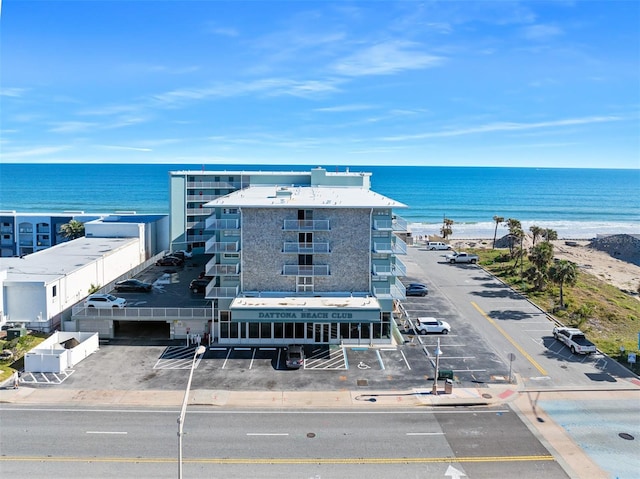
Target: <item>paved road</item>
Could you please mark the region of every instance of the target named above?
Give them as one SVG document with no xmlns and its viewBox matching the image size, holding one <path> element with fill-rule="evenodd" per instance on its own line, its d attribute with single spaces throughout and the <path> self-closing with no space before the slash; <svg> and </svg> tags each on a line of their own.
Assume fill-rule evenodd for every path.
<svg viewBox="0 0 640 479">
<path fill-rule="evenodd" d="M 398 410 L 356 411 L 239 411 L 190 408 L 186 420 L 184 445 L 185 477 L 265 478 L 288 477 L 315 478 L 384 478 L 405 476 L 419 478 L 470 477 L 474 478 L 523 477 L 522 470 L 536 471 L 536 477 L 569 478 L 561 467 L 514 413 L 505 407 L 482 410 L 448 409 L 433 411 Z M 0 410 L 0 420 L 2 424 L 0 468 L 3 477 L 89 477 L 96 478 L 127 477 L 152 478 L 175 477 L 177 468 L 176 410 L 128 409 L 108 410 L 9 407 Z"/>
</svg>

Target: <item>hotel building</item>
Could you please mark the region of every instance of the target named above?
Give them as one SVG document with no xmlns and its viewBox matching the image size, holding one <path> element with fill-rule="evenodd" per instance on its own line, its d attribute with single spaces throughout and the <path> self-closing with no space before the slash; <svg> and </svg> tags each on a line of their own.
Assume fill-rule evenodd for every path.
<svg viewBox="0 0 640 479">
<path fill-rule="evenodd" d="M 406 253 L 406 245 L 401 236 L 406 233 L 406 222 L 393 211 L 407 206 L 370 190 L 370 173 L 329 172 L 322 168 L 315 168 L 308 172 L 175 171 L 170 173 L 170 237 L 173 250 L 185 249 L 205 254 L 208 259 L 204 273 L 210 280 L 205 297 L 211 301 L 213 317 L 209 333 L 220 344 L 389 344 L 392 339 L 394 309 L 398 300 L 404 299 L 404 287 L 398 278 L 407 274 L 399 256 Z"/>
</svg>

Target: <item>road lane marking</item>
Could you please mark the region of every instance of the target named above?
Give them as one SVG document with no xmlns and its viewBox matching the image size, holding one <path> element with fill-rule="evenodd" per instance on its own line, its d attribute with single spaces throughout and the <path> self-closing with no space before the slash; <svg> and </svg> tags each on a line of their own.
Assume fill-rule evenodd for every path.
<svg viewBox="0 0 640 479">
<path fill-rule="evenodd" d="M 99 434 L 118 435 L 125 435 L 129 433 L 122 431 L 86 431 L 86 434 Z"/>
<path fill-rule="evenodd" d="M 287 433 L 246 433 L 247 436 L 289 436 L 289 434 Z"/>
<path fill-rule="evenodd" d="M 439 435 L 443 435 L 446 433 L 442 432 L 417 432 L 413 433 L 406 433 L 407 436 L 424 436 Z"/>
<path fill-rule="evenodd" d="M 485 313 L 475 302 L 471 302 L 472 306 L 487 320 L 518 350 L 541 374 L 547 376 L 548 374 L 531 356 L 504 331 L 504 329 Z"/>
<path fill-rule="evenodd" d="M 183 459 L 183 463 L 198 464 L 334 464 L 401 464 L 442 463 L 449 464 L 453 462 L 464 463 L 489 463 L 551 461 L 556 461 L 552 455 L 520 455 L 518 456 L 488 456 L 466 457 L 437 457 L 429 458 L 423 457 L 373 458 L 217 458 Z M 0 462 L 66 462 L 77 463 L 81 462 L 92 463 L 149 463 L 172 464 L 178 463 L 176 458 L 109 457 L 102 458 L 98 457 L 22 456 L 0 456 Z"/>
</svg>

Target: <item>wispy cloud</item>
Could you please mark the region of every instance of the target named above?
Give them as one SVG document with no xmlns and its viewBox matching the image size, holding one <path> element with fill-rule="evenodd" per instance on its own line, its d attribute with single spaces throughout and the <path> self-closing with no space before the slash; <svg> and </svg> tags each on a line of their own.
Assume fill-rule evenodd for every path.
<svg viewBox="0 0 640 479">
<path fill-rule="evenodd" d="M 362 50 L 339 61 L 333 65 L 333 71 L 338 74 L 349 76 L 380 75 L 388 75 L 407 70 L 423 69 L 441 64 L 445 58 L 427 54 L 420 50 L 420 45 L 414 42 L 402 41 L 390 41 L 371 46 Z"/>
<path fill-rule="evenodd" d="M 98 124 L 90 122 L 74 121 L 66 121 L 62 122 L 53 123 L 51 128 L 47 131 L 55 133 L 76 133 L 86 131 L 96 127 Z"/>
<path fill-rule="evenodd" d="M 618 116 L 595 116 L 591 117 L 558 120 L 545 122 L 524 123 L 508 122 L 502 122 L 492 123 L 475 127 L 452 130 L 447 130 L 410 135 L 394 136 L 382 138 L 385 141 L 397 141 L 416 140 L 430 138 L 462 136 L 472 134 L 502 132 L 507 131 L 520 131 L 545 128 L 561 127 L 619 121 L 624 119 Z"/>
<path fill-rule="evenodd" d="M 3 157 L 8 161 L 18 158 L 37 157 L 45 157 L 51 154 L 56 153 L 67 150 L 71 147 L 65 146 L 45 146 L 43 147 L 39 147 L 26 149 L 8 150 L 10 151 L 4 150 L 3 153 Z"/>
<path fill-rule="evenodd" d="M 236 29 L 227 27 L 213 27 L 208 30 L 208 31 L 216 35 L 228 37 L 236 37 L 240 34 L 239 33 Z"/>
<path fill-rule="evenodd" d="M 362 104 L 350 104 L 346 105 L 342 105 L 330 107 L 317 108 L 312 111 L 325 112 L 329 112 L 334 113 L 360 111 L 373 109 L 374 107 L 370 105 Z"/>
<path fill-rule="evenodd" d="M 22 95 L 28 91 L 29 90 L 25 88 L 21 88 L 13 87 L 15 88 L 10 88 L 2 87 L 4 88 L 0 88 L 0 96 L 13 97 L 21 97 Z"/>
<path fill-rule="evenodd" d="M 97 148 L 99 148 L 111 150 L 123 150 L 132 151 L 149 152 L 154 151 L 150 148 L 134 147 L 127 146 L 113 145 L 96 145 Z"/>
<path fill-rule="evenodd" d="M 201 88 L 190 88 L 178 89 L 152 96 L 154 102 L 167 106 L 176 106 L 186 102 L 218 97 L 221 98 L 239 96 L 255 93 L 259 93 L 270 96 L 287 96 L 310 97 L 321 94 L 338 91 L 338 85 L 342 82 L 336 79 L 320 80 L 296 80 L 281 78 L 269 78 L 247 82 L 238 82 L 226 84 L 222 84 Z"/>
</svg>

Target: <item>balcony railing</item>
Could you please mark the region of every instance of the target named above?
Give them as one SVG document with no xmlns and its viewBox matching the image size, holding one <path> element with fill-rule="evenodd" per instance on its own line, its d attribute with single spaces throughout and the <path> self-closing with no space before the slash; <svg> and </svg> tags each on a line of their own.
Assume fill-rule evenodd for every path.
<svg viewBox="0 0 640 479">
<path fill-rule="evenodd" d="M 239 275 L 239 263 L 234 264 L 213 264 L 211 265 L 207 264 L 206 273 L 207 276 L 235 276 Z"/>
<path fill-rule="evenodd" d="M 194 202 L 206 202 L 214 200 L 218 198 L 223 195 L 213 195 L 209 194 L 205 195 L 200 195 L 188 194 L 187 197 L 187 201 Z"/>
<path fill-rule="evenodd" d="M 282 274 L 286 276 L 329 276 L 329 265 L 284 265 Z"/>
<path fill-rule="evenodd" d="M 373 252 L 377 253 L 394 254 L 406 254 L 407 250 L 407 247 L 405 242 L 399 238 L 395 237 L 393 241 L 374 242 L 373 248 Z"/>
<path fill-rule="evenodd" d="M 205 297 L 208 298 L 234 298 L 238 296 L 239 286 L 228 287 L 224 287 L 208 286 L 206 290 Z"/>
<path fill-rule="evenodd" d="M 187 183 L 187 188 L 196 189 L 216 188 L 217 189 L 238 189 L 242 187 L 242 183 L 238 181 L 237 182 L 229 181 L 219 181 L 215 182 L 209 181 L 192 181 Z"/>
<path fill-rule="evenodd" d="M 378 298 L 390 298 L 400 300 L 406 299 L 406 289 L 400 281 L 396 281 L 395 283 L 387 287 L 374 287 L 373 290 L 374 296 Z"/>
<path fill-rule="evenodd" d="M 187 215 L 210 215 L 214 212 L 215 208 L 207 208 L 204 207 L 200 208 L 188 208 L 186 211 Z"/>
<path fill-rule="evenodd" d="M 287 231 L 329 231 L 330 227 L 329 220 L 284 220 L 284 224 L 283 229 Z"/>
<path fill-rule="evenodd" d="M 239 219 L 218 219 L 214 217 L 211 217 L 206 220 L 206 229 L 211 230 L 235 230 L 239 229 Z"/>
<path fill-rule="evenodd" d="M 311 254 L 316 253 L 321 254 L 330 252 L 328 242 L 285 242 L 283 246 L 283 252 L 286 253 Z"/>
<path fill-rule="evenodd" d="M 215 253 L 234 252 L 239 252 L 239 242 L 216 242 L 213 237 L 206 242 L 205 247 L 205 252 L 211 254 Z"/>
<path fill-rule="evenodd" d="M 373 264 L 372 270 L 372 274 L 378 276 L 406 276 L 406 266 L 400 261 L 396 257 L 395 264 L 387 264 L 383 265 Z"/>
</svg>

